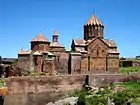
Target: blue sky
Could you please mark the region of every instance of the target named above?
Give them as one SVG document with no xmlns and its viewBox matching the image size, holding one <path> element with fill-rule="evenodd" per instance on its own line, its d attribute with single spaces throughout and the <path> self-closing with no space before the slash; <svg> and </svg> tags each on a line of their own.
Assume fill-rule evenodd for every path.
<svg viewBox="0 0 140 105">
<path fill-rule="evenodd" d="M 70 51 L 71 40 L 74 38 L 83 38 L 83 25 L 92 14 L 94 10 L 96 15 L 98 16 L 103 23 L 105 27 L 105 37 L 110 39 L 114 39 L 118 46 L 120 52 L 120 56 L 129 57 L 135 57 L 136 55 L 140 55 L 140 40 L 139 42 L 140 36 L 140 0 L 0 0 L 0 40 L 1 38 L 0 45 L 0 55 L 3 57 L 17 57 L 17 53 L 21 48 L 26 49 L 30 49 L 30 41 L 41 31 L 51 42 L 53 30 L 56 29 L 59 34 L 59 41 Z"/>
</svg>

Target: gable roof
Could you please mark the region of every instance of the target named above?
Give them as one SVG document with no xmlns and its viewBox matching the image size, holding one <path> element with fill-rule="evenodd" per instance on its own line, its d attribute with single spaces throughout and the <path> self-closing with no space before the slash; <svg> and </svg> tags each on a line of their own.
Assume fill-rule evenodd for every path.
<svg viewBox="0 0 140 105">
<path fill-rule="evenodd" d="M 108 53 L 119 54 L 118 50 L 116 49 L 117 50 L 110 49 L 109 48 Z"/>
<path fill-rule="evenodd" d="M 42 55 L 42 52 L 36 51 L 32 53 L 34 54 L 32 55 Z"/>
<path fill-rule="evenodd" d="M 58 42 L 51 42 L 50 47 L 58 47 L 61 48 L 59 47 L 64 48 L 64 46 Z"/>
<path fill-rule="evenodd" d="M 97 39 L 101 40 L 104 44 L 108 46 L 108 45 L 104 40 L 99 37 L 97 37 L 93 39 L 88 43 L 86 44 L 89 45 L 90 44 Z"/>
<path fill-rule="evenodd" d="M 81 46 L 85 46 L 86 41 L 85 40 L 81 38 L 78 38 L 73 40 L 75 45 Z"/>
<path fill-rule="evenodd" d="M 117 47 L 117 46 L 114 40 L 107 39 L 103 39 L 98 37 L 96 38 L 94 38 L 90 40 L 85 41 L 84 39 L 80 38 L 74 39 L 73 41 L 76 46 L 85 46 L 89 44 L 94 40 L 98 38 L 103 42 L 109 47 Z"/>
<path fill-rule="evenodd" d="M 18 53 L 18 54 L 23 55 L 31 54 L 32 50 L 25 50 L 21 49 Z"/>
<path fill-rule="evenodd" d="M 47 38 L 40 32 L 31 42 L 49 42 Z"/>
<path fill-rule="evenodd" d="M 117 46 L 114 40 L 107 39 L 103 39 L 104 42 L 107 43 L 109 47 L 117 47 Z"/>
<path fill-rule="evenodd" d="M 102 22 L 100 21 L 98 17 L 94 14 L 88 19 L 88 21 L 84 24 L 87 25 L 99 25 L 103 26 Z"/>
</svg>

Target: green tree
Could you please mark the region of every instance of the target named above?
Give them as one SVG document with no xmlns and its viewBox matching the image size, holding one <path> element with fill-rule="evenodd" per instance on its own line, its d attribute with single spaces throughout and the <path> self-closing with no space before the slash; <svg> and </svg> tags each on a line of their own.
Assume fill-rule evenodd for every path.
<svg viewBox="0 0 140 105">
<path fill-rule="evenodd" d="M 2 63 L 2 57 L 0 55 L 0 66 Z"/>
</svg>

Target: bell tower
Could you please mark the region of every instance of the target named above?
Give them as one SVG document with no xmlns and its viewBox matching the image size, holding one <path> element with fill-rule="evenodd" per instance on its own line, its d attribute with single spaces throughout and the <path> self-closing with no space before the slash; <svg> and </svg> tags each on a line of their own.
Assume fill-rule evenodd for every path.
<svg viewBox="0 0 140 105">
<path fill-rule="evenodd" d="M 56 30 L 54 30 L 52 38 L 52 42 L 58 42 L 58 34 Z"/>
<path fill-rule="evenodd" d="M 104 26 L 102 23 L 95 14 L 93 14 L 84 25 L 84 39 L 87 40 L 98 37 L 103 38 L 103 34 Z"/>
</svg>

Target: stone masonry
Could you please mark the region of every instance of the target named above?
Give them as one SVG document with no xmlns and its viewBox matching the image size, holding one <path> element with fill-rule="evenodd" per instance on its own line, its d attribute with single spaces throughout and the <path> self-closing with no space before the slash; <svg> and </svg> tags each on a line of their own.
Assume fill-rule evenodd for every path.
<svg viewBox="0 0 140 105">
<path fill-rule="evenodd" d="M 72 42 L 71 47 L 71 51 L 66 51 L 65 47 L 58 41 L 59 36 L 56 30 L 54 32 L 52 36 L 52 42 L 51 42 L 41 33 L 40 33 L 32 40 L 31 41 L 31 49 L 29 50 L 25 50 L 21 49 L 18 54 L 18 67 L 24 70 L 22 71 L 27 70 L 31 72 L 43 72 L 50 73 L 57 72 L 67 74 L 77 74 L 81 73 L 83 74 L 92 73 L 90 74 L 97 73 L 115 73 L 118 71 L 119 65 L 119 53 L 117 49 L 117 46 L 114 40 L 106 39 L 104 37 L 104 26 L 103 24 L 98 18 L 95 14 L 93 14 L 84 25 L 84 37 L 82 38 L 73 39 Z"/>
</svg>

